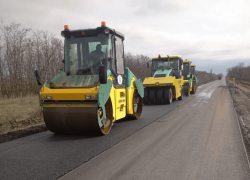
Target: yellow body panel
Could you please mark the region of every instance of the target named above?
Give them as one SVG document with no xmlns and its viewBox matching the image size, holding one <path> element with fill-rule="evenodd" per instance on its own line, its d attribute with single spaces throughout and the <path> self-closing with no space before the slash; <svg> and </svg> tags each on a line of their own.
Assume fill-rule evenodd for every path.
<svg viewBox="0 0 250 180">
<path fill-rule="evenodd" d="M 197 65 L 193 64 L 191 66 L 195 67 Z"/>
<path fill-rule="evenodd" d="M 115 89 L 115 108 L 116 120 L 124 118 L 126 115 L 126 95 L 125 88 L 121 88 L 119 89 Z M 113 105 L 113 102 L 112 103 Z"/>
<path fill-rule="evenodd" d="M 126 111 L 127 109 L 127 114 L 133 114 L 133 95 L 135 90 L 135 86 L 134 83 L 135 79 L 136 78 L 132 77 L 131 82 L 131 86 L 126 88 L 126 92 L 127 98 L 126 96 L 127 100 L 127 107 Z"/>
<path fill-rule="evenodd" d="M 40 96 L 41 100 L 42 100 L 46 99 L 43 97 L 48 96 L 52 96 L 52 99 L 50 100 L 86 100 L 85 97 L 85 95 L 87 95 L 96 96 L 90 99 L 92 100 L 97 100 L 97 95 L 99 89 L 99 85 L 98 87 L 88 88 L 83 88 L 65 89 L 51 89 L 44 86 L 43 87 L 41 91 Z"/>
<path fill-rule="evenodd" d="M 181 55 L 170 55 L 169 58 L 181 58 Z M 168 58 L 168 56 L 160 56 L 160 59 L 164 58 Z M 159 57 L 154 57 L 151 59 L 159 59 Z"/>
<path fill-rule="evenodd" d="M 57 107 L 67 107 L 65 108 L 74 107 L 87 107 L 85 108 L 93 107 L 97 107 L 97 105 L 83 104 L 73 104 L 69 102 L 70 103 L 60 104 L 43 104 L 43 107 L 52 107 L 50 108 Z"/>
<path fill-rule="evenodd" d="M 176 78 L 171 76 L 168 76 L 164 77 L 156 77 L 158 78 L 152 77 L 146 77 L 143 82 L 144 87 L 146 85 L 150 87 L 151 86 L 163 86 L 172 85 L 174 83 L 175 79 Z"/>
<path fill-rule="evenodd" d="M 173 88 L 172 90 L 175 90 L 175 98 L 177 98 L 181 96 L 181 89 L 184 83 L 189 82 L 188 80 L 184 80 L 183 77 L 183 75 L 181 79 L 176 79 L 175 77 L 171 76 L 168 76 L 164 77 L 157 77 L 159 78 L 152 77 L 148 77 L 144 79 L 143 85 L 149 87 L 154 87 L 167 86 Z"/>
</svg>

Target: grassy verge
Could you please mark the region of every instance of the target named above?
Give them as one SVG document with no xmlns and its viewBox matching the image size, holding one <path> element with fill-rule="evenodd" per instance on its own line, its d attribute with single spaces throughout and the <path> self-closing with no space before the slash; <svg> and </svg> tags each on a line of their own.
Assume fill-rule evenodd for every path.
<svg viewBox="0 0 250 180">
<path fill-rule="evenodd" d="M 0 142 L 5 142 L 5 141 L 13 139 L 24 136 L 26 134 L 30 134 L 30 131 L 34 131 L 32 129 L 39 127 L 38 129 L 44 129 L 45 125 L 42 116 L 40 107 L 38 103 L 38 97 L 36 96 L 27 96 L 29 97 L 17 98 L 5 99 L 1 98 L 0 101 Z"/>
</svg>

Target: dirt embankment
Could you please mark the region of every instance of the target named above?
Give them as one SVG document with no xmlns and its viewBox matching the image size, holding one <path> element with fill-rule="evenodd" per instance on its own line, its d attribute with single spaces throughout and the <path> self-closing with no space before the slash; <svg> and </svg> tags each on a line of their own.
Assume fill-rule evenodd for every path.
<svg viewBox="0 0 250 180">
<path fill-rule="evenodd" d="M 26 136 L 36 133 L 41 132 L 47 130 L 47 129 L 44 123 L 42 116 L 37 116 L 35 117 L 23 120 L 13 120 L 8 123 L 4 124 L 0 124 L 0 133 L 1 131 L 0 138 L 0 143 L 6 142 L 11 140 Z"/>
<path fill-rule="evenodd" d="M 230 92 L 233 99 L 234 105 L 236 110 L 238 114 L 239 120 L 241 126 L 241 130 L 244 140 L 248 153 L 249 157 L 250 155 L 250 89 L 242 86 L 240 85 L 238 85 L 238 89 L 236 93 L 235 83 L 229 80 L 227 80 L 227 84 Z"/>
<path fill-rule="evenodd" d="M 8 99 L 0 98 L 0 143 L 8 141 L 25 136 L 46 130 L 47 129 L 45 126 L 39 105 L 37 96 L 29 96 L 31 97 L 16 98 L 12 98 Z"/>
</svg>

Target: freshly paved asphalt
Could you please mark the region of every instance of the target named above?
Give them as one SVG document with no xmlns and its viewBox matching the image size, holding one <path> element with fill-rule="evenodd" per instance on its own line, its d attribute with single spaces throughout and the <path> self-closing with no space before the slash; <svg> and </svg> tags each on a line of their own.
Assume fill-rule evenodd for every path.
<svg viewBox="0 0 250 180">
<path fill-rule="evenodd" d="M 117 121 L 109 134 L 105 136 L 93 137 L 60 135 L 56 135 L 48 131 L 0 144 L 0 179 L 55 179 L 61 177 L 67 179 L 185 179 L 250 179 L 249 169 L 240 134 L 235 114 L 229 93 L 222 81 L 216 81 L 199 87 L 197 94 L 189 97 L 184 97 L 184 100 L 174 102 L 170 105 L 154 106 L 144 106 L 142 117 L 138 120 L 122 121 Z"/>
</svg>

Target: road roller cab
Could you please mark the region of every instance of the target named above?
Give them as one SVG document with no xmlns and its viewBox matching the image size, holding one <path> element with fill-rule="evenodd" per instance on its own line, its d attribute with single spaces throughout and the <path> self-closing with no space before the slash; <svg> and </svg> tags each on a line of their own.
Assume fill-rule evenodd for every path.
<svg viewBox="0 0 250 180">
<path fill-rule="evenodd" d="M 188 80 L 184 80 L 182 74 L 183 65 L 183 61 L 180 55 L 162 56 L 159 55 L 158 57 L 154 57 L 151 61 L 147 63 L 147 67 L 149 68 L 151 63 L 151 67 L 152 77 L 146 77 L 143 83 L 144 87 L 144 95 L 143 102 L 145 105 L 152 104 L 168 104 L 172 103 L 172 99 L 175 100 L 175 99 L 182 100 L 183 96 L 183 90 L 182 85 Z"/>
<path fill-rule="evenodd" d="M 46 125 L 49 130 L 56 133 L 91 134 L 108 134 L 114 121 L 130 116 L 136 119 L 140 118 L 142 110 L 142 100 L 144 93 L 142 82 L 127 68 L 125 68 L 124 59 L 124 46 L 123 48 L 124 35 L 113 29 L 107 27 L 104 21 L 101 26 L 93 29 L 70 30 L 67 24 L 61 34 L 64 38 L 64 69 L 60 70 L 59 74 L 50 81 L 46 80 L 39 93 L 40 99 L 40 103 L 43 109 L 44 120 Z M 36 75 L 39 85 L 39 75 L 36 70 Z"/>
</svg>

